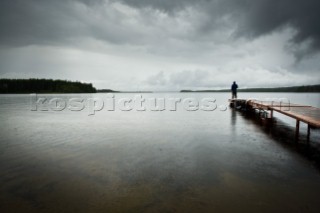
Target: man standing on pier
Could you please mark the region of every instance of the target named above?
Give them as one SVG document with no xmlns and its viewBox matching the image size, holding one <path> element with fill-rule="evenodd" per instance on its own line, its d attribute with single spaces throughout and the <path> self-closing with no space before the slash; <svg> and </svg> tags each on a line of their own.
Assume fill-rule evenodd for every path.
<svg viewBox="0 0 320 213">
<path fill-rule="evenodd" d="M 231 86 L 232 95 L 232 99 L 236 99 L 237 97 L 237 90 L 238 86 L 235 81 L 234 81 L 232 85 Z"/>
</svg>

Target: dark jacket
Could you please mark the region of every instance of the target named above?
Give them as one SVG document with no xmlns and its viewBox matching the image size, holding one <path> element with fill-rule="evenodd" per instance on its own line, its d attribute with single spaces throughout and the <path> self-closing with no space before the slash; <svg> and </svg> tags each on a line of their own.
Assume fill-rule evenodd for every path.
<svg viewBox="0 0 320 213">
<path fill-rule="evenodd" d="M 236 92 L 238 87 L 239 86 L 235 83 L 233 83 L 231 87 L 232 92 Z"/>
</svg>

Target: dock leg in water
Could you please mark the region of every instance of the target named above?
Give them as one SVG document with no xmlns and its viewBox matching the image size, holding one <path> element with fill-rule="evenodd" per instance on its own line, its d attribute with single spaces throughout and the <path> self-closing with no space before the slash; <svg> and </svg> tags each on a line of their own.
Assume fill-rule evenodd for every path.
<svg viewBox="0 0 320 213">
<path fill-rule="evenodd" d="M 296 127 L 295 138 L 297 142 L 299 138 L 299 133 L 300 121 L 298 120 L 296 120 Z"/>
<path fill-rule="evenodd" d="M 310 127 L 311 129 L 310 124 L 308 124 L 307 135 L 307 140 L 309 143 L 310 139 Z"/>
</svg>

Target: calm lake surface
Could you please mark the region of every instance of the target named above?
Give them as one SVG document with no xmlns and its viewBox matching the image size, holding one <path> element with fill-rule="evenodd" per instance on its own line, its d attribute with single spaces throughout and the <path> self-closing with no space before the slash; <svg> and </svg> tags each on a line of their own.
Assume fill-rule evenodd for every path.
<svg viewBox="0 0 320 213">
<path fill-rule="evenodd" d="M 144 111 L 122 111 L 116 108 L 114 112 L 103 109 L 90 116 L 87 108 L 81 111 L 73 111 L 66 109 L 59 111 L 32 111 L 30 95 L 0 95 L 0 169 L 0 212 L 234 212 L 320 212 L 320 173 L 318 161 L 320 154 L 320 131 L 312 128 L 310 147 L 306 146 L 306 125 L 301 125 L 301 137 L 298 145 L 293 142 L 295 120 L 276 114 L 273 127 L 264 125 L 256 118 L 228 108 L 224 112 L 222 104 L 227 106 L 230 93 L 153 93 L 140 95 L 144 98 L 193 98 L 200 101 L 204 98 L 215 98 L 218 108 L 213 111 L 188 111 L 178 104 L 177 110 L 152 111 L 148 109 Z M 293 103 L 308 104 L 320 108 L 320 94 L 300 93 L 241 93 L 238 98 L 287 98 Z M 72 98 L 82 98 L 86 100 L 90 98 L 105 99 L 107 94 L 52 94 L 39 96 L 49 99 L 58 98 L 65 100 Z M 129 93 L 114 93 L 116 102 L 122 98 L 132 98 L 137 94 Z"/>
</svg>

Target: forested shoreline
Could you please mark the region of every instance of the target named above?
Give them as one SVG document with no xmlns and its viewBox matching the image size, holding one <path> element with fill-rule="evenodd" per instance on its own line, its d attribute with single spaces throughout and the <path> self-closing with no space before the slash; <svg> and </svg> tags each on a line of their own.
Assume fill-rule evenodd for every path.
<svg viewBox="0 0 320 213">
<path fill-rule="evenodd" d="M 96 88 L 93 87 L 91 83 L 84 83 L 76 81 L 61 80 L 45 79 L 0 79 L 0 93 L 4 94 L 34 93 L 96 93 Z"/>
</svg>

